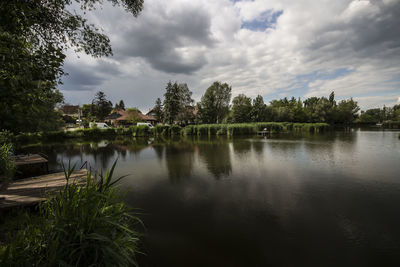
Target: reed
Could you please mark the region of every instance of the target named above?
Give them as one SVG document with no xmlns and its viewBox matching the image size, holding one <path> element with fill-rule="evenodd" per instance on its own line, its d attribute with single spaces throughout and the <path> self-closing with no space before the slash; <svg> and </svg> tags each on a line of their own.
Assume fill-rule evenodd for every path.
<svg viewBox="0 0 400 267">
<path fill-rule="evenodd" d="M 141 223 L 121 200 L 121 192 L 113 185 L 123 178 L 112 179 L 116 163 L 112 167 L 105 175 L 88 173 L 85 185 L 78 185 L 69 179 L 74 168 L 69 166 L 65 171 L 66 185 L 55 197 L 50 198 L 39 206 L 39 214 L 24 213 L 25 219 L 21 221 L 17 231 L 10 236 L 10 243 L 0 248 L 0 266 L 129 266 L 136 265 L 135 257 L 139 240 L 139 234 L 134 228 Z"/>
</svg>

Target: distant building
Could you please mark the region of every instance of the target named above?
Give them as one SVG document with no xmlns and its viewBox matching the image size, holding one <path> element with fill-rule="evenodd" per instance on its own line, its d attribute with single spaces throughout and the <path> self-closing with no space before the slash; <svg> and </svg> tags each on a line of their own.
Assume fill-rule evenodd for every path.
<svg viewBox="0 0 400 267">
<path fill-rule="evenodd" d="M 66 115 L 72 117 L 79 117 L 81 110 L 79 106 L 80 105 L 73 105 L 65 104 L 59 108 L 59 111 L 61 111 L 62 115 Z"/>
<path fill-rule="evenodd" d="M 146 114 L 148 116 L 156 117 L 155 108 L 154 106 L 153 108 L 149 110 Z"/>
<path fill-rule="evenodd" d="M 131 124 L 130 115 L 128 111 L 122 110 L 119 110 L 115 111 L 105 118 L 105 120 L 109 122 L 110 124 L 114 126 L 127 125 Z M 154 125 L 155 125 L 157 120 L 153 116 L 147 115 L 142 114 L 141 112 L 137 112 L 136 115 L 141 121 L 150 123 Z"/>
</svg>

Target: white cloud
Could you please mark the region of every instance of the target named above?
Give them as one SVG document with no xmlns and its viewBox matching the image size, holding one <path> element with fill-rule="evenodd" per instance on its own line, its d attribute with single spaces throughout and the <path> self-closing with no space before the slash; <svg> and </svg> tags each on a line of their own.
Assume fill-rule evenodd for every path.
<svg viewBox="0 0 400 267">
<path fill-rule="evenodd" d="M 362 108 L 372 105 L 381 106 L 389 102 L 396 103 L 393 92 L 400 89 L 400 27 L 400 2 L 396 0 L 351 1 L 347 0 L 324 1 L 304 0 L 261 0 L 232 2 L 227 0 L 220 1 L 204 0 L 197 1 L 181 0 L 166 1 L 156 0 L 145 0 L 145 8 L 137 19 L 119 8 L 109 5 L 91 15 L 90 20 L 102 26 L 111 39 L 115 57 L 107 59 L 93 59 L 86 56 L 79 59 L 68 56 L 67 67 L 82 75 L 63 87 L 85 85 L 81 88 L 93 87 L 93 91 L 103 89 L 115 101 L 121 98 L 129 105 L 147 109 L 154 103 L 156 97 L 162 97 L 167 80 L 187 82 L 197 101 L 213 81 L 218 80 L 232 84 L 233 95 L 244 93 L 253 97 L 259 94 L 265 96 L 292 95 L 296 96 L 327 95 L 333 90 L 338 98 L 352 97 L 359 98 Z M 241 22 L 255 20 L 267 11 L 283 11 L 273 28 L 269 28 L 264 31 L 254 31 L 241 28 Z M 340 76 L 325 77 L 311 74 L 332 73 L 339 69 L 349 70 Z M 74 96 L 81 100 L 88 95 L 82 93 L 82 97 Z M 87 72 L 88 82 L 81 76 Z M 392 100 L 387 99 L 386 95 L 391 95 Z M 68 79 L 74 79 L 72 72 Z"/>
</svg>

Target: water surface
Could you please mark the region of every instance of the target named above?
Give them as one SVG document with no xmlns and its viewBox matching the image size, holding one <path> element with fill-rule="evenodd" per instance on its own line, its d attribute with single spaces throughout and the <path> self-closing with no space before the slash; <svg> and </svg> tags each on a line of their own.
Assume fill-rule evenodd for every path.
<svg viewBox="0 0 400 267">
<path fill-rule="evenodd" d="M 186 138 L 171 140 L 135 139 L 77 143 L 51 144 L 23 149 L 35 152 L 42 151 L 50 156 L 50 169 L 57 169 L 61 161 L 86 162 L 98 169 L 106 169 L 118 158 L 117 175 L 130 174 L 120 186 L 127 191 L 126 200 L 131 206 L 141 209 L 146 227 L 142 251 L 147 255 L 138 257 L 141 266 L 383 266 L 400 266 L 400 141 L 396 132 L 355 130 L 350 132 L 338 132 L 314 135 L 282 135 L 266 139 L 258 137 L 192 139 Z"/>
</svg>

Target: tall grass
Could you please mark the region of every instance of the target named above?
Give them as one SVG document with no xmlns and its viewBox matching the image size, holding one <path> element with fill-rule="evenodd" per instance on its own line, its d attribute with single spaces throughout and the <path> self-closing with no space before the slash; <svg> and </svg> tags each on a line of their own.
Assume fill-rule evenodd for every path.
<svg viewBox="0 0 400 267">
<path fill-rule="evenodd" d="M 223 124 L 209 124 L 195 125 L 187 126 L 183 131 L 184 135 L 210 136 L 213 135 L 226 135 L 230 136 L 239 135 L 251 135 L 256 134 L 260 131 L 265 129 L 271 133 L 277 133 L 285 131 L 296 131 L 317 132 L 321 132 L 325 131 L 329 129 L 329 125 L 325 123 L 300 123 L 278 122 L 261 122 L 259 123 L 245 123 Z"/>
<path fill-rule="evenodd" d="M 107 138 L 112 138 L 116 136 L 130 136 L 137 137 L 160 136 L 192 135 L 197 136 L 228 135 L 228 136 L 237 135 L 248 135 L 255 134 L 259 131 L 266 129 L 271 133 L 277 133 L 285 131 L 293 131 L 322 132 L 327 130 L 331 127 L 325 123 L 301 123 L 279 122 L 261 122 L 257 123 L 245 123 L 223 124 L 210 124 L 190 125 L 183 128 L 177 125 L 158 125 L 151 129 L 144 125 L 138 126 L 134 126 L 127 128 L 112 128 L 106 129 L 92 128 L 66 132 L 62 131 L 31 133 L 21 133 L 14 138 L 17 143 L 36 143 L 42 141 L 57 141 L 72 138 L 94 139 Z"/>
<path fill-rule="evenodd" d="M 382 127 L 384 128 L 391 129 L 400 129 L 400 121 L 386 121 L 382 123 Z"/>
<path fill-rule="evenodd" d="M 85 185 L 79 185 L 70 179 L 73 169 L 69 167 L 64 171 L 67 182 L 64 188 L 55 196 L 49 199 L 39 206 L 39 215 L 25 213 L 25 219 L 18 227 L 18 231 L 10 236 L 11 242 L 0 249 L 0 266 L 129 266 L 136 265 L 135 256 L 140 235 L 134 230 L 136 225 L 140 222 L 120 199 L 120 191 L 113 185 L 124 177 L 112 180 L 116 162 L 105 175 L 88 173 Z"/>
<path fill-rule="evenodd" d="M 12 179 L 14 175 L 15 170 L 15 166 L 14 161 L 11 156 L 12 144 L 8 143 L 2 143 L 4 144 L 0 144 L 0 183 L 8 181 Z"/>
</svg>

